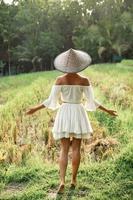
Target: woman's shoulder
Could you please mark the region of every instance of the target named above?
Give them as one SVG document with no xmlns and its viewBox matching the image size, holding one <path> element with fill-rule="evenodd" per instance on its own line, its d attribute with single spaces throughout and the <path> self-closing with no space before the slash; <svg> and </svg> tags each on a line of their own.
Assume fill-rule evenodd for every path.
<svg viewBox="0 0 133 200">
<path fill-rule="evenodd" d="M 62 85 L 62 80 L 63 76 L 58 76 L 55 81 L 55 85 Z"/>
<path fill-rule="evenodd" d="M 87 78 L 89 77 L 82 76 L 80 74 L 78 79 L 80 80 L 77 81 L 77 85 L 85 86 L 90 86 L 91 84 L 89 79 Z M 58 76 L 55 81 L 54 85 L 59 85 L 57 86 L 61 85 L 65 85 L 63 84 L 69 85 L 68 82 L 67 84 L 65 80 L 64 82 L 64 75 L 60 76 Z M 76 85 L 75 83 L 72 85 Z M 73 83 L 70 84 L 71 86 L 72 84 Z"/>
<path fill-rule="evenodd" d="M 81 77 L 81 85 L 86 86 L 90 86 L 90 81 L 87 77 L 83 76 L 79 76 Z"/>
</svg>

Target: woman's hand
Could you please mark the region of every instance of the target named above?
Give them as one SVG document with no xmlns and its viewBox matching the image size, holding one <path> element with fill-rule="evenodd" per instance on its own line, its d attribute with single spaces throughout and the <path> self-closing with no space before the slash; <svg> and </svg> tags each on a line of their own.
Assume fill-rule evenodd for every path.
<svg viewBox="0 0 133 200">
<path fill-rule="evenodd" d="M 27 111 L 26 112 L 25 114 L 27 115 L 30 115 L 37 111 L 36 108 L 31 108 Z"/>
<path fill-rule="evenodd" d="M 118 116 L 117 111 L 111 110 L 107 110 L 107 113 L 111 115 L 112 116 Z"/>
<path fill-rule="evenodd" d="M 116 111 L 109 109 L 106 108 L 101 105 L 98 107 L 98 108 L 103 111 L 111 115 L 112 116 L 116 116 L 114 117 L 118 116 L 117 111 Z"/>
</svg>

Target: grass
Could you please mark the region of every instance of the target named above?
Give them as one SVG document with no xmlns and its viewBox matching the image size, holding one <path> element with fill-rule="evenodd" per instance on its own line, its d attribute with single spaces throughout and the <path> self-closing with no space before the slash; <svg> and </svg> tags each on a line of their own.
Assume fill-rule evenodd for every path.
<svg viewBox="0 0 133 200">
<path fill-rule="evenodd" d="M 131 147 L 127 147 L 127 149 L 114 161 L 112 160 L 108 161 L 104 161 L 101 163 L 89 163 L 85 165 L 81 164 L 78 175 L 78 182 L 77 189 L 72 193 L 69 188 L 70 184 L 70 177 L 71 173 L 70 162 L 67 170 L 66 187 L 65 192 L 62 199 L 96 199 L 102 200 L 107 199 L 132 199 L 132 185 L 133 187 L 132 176 L 133 175 L 132 168 L 133 160 L 132 158 Z M 56 164 L 53 165 L 49 164 L 45 164 L 36 168 L 32 166 L 31 168 L 28 166 L 20 167 L 16 168 L 14 165 L 9 167 L 6 173 L 5 178 L 6 190 L 14 186 L 19 186 L 20 189 L 16 188 L 17 192 L 10 191 L 10 194 L 7 192 L 2 193 L 2 199 L 51 199 L 49 195 L 55 196 L 58 184 L 58 165 Z M 130 156 L 128 153 L 130 150 Z M 56 196 L 57 200 L 59 198 Z"/>
<path fill-rule="evenodd" d="M 78 176 L 78 184 L 75 191 L 70 191 L 69 187 L 71 176 L 71 155 L 69 158 L 69 163 L 67 171 L 65 193 L 61 196 L 56 196 L 56 192 L 59 182 L 59 169 L 58 165 L 59 147 L 59 142 L 55 143 L 52 138 L 51 134 L 52 120 L 57 112 L 45 109 L 40 111 L 29 117 L 24 115 L 25 109 L 40 102 L 48 97 L 51 87 L 55 79 L 60 73 L 56 71 L 46 72 L 40 72 L 28 74 L 23 74 L 9 77 L 5 77 L 0 79 L 0 137 L 0 200 L 21 200 L 66 199 L 103 200 L 133 200 L 133 142 L 132 132 L 133 134 L 132 113 L 133 104 L 132 98 L 133 86 L 132 75 L 133 69 L 130 60 L 130 66 L 124 62 L 117 64 L 104 64 L 94 65 L 81 73 L 85 75 L 90 79 L 94 87 L 95 95 L 99 101 L 101 101 L 105 107 L 113 108 L 117 110 L 119 115 L 116 119 L 100 111 L 92 112 L 88 113 L 90 119 L 94 130 L 92 141 L 109 138 L 114 139 L 118 142 L 117 146 L 110 147 L 104 152 L 102 157 L 99 156 L 99 161 L 96 161 L 91 154 L 87 151 L 90 141 L 85 144 L 84 140 L 81 149 L 82 156 Z"/>
</svg>

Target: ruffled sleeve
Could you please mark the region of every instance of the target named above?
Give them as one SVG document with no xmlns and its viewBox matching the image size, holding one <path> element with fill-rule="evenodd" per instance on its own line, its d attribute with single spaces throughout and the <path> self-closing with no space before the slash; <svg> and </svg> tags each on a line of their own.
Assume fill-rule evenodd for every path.
<svg viewBox="0 0 133 200">
<path fill-rule="evenodd" d="M 84 87 L 84 93 L 85 99 L 84 106 L 87 111 L 94 111 L 102 104 L 97 100 L 95 99 L 93 89 L 91 84 L 90 86 L 88 86 Z"/>
<path fill-rule="evenodd" d="M 59 101 L 60 91 L 61 87 L 58 85 L 53 85 L 49 96 L 47 99 L 42 102 L 43 105 L 48 108 L 54 110 L 58 109 L 60 106 Z"/>
</svg>

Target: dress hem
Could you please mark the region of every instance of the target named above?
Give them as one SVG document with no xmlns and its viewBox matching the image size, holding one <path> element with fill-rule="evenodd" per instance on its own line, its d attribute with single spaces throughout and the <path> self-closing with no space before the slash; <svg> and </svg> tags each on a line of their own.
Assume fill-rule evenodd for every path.
<svg viewBox="0 0 133 200">
<path fill-rule="evenodd" d="M 59 140 L 63 138 L 71 138 L 75 137 L 73 138 L 84 139 L 89 139 L 92 135 L 93 131 L 91 132 L 89 132 L 84 134 L 82 133 L 83 134 L 71 133 L 65 133 L 67 134 L 63 133 L 62 134 L 55 132 L 57 133 L 53 132 L 55 133 L 52 132 L 54 140 Z"/>
</svg>

